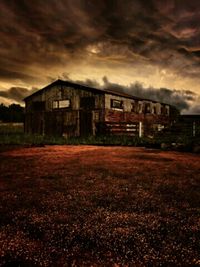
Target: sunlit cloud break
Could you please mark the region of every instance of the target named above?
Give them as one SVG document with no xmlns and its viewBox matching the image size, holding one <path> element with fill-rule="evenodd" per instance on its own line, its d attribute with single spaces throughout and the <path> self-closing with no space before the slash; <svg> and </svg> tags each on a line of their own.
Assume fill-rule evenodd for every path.
<svg viewBox="0 0 200 267">
<path fill-rule="evenodd" d="M 173 0 L 163 1 L 151 0 L 147 1 L 141 0 L 103 0 L 85 1 L 81 0 L 75 1 L 68 0 L 30 1 L 12 1 L 1 0 L 0 5 L 1 12 L 0 23 L 0 92 L 7 98 L 10 93 L 10 88 L 21 88 L 23 94 L 23 88 L 40 88 L 49 83 L 51 76 L 56 78 L 65 72 L 69 73 L 73 80 L 84 80 L 89 79 L 101 82 L 101 78 L 106 75 L 113 83 L 125 86 L 139 82 L 146 88 L 172 88 L 173 96 L 177 99 L 176 95 L 181 95 L 183 91 L 193 91 L 196 95 L 200 94 L 200 37 L 200 8 L 199 1 L 194 0 L 188 1 L 177 1 Z M 198 102 L 186 100 L 189 108 Z M 142 90 L 138 94 L 146 96 L 146 91 Z M 6 97 L 4 90 L 8 90 Z M 188 110 L 186 106 L 181 109 Z M 5 89 L 4 83 L 8 85 Z M 195 107 L 195 112 L 199 110 Z M 156 91 L 152 96 L 156 95 Z"/>
</svg>

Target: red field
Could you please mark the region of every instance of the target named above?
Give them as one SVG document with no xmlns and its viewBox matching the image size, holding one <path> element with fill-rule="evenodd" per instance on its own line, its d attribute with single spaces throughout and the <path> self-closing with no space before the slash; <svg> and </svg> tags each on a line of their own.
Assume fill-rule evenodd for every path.
<svg viewBox="0 0 200 267">
<path fill-rule="evenodd" d="M 45 146 L 47 147 L 19 148 L 8 150 L 1 149 L 0 158 L 0 228 L 0 266 L 18 266 L 22 267 L 39 266 L 200 266 L 200 159 L 198 155 L 128 147 L 64 146 Z"/>
</svg>

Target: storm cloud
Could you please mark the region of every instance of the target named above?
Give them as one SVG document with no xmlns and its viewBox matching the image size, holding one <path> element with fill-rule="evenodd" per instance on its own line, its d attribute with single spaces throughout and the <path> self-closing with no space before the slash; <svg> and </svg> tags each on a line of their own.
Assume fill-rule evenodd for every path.
<svg viewBox="0 0 200 267">
<path fill-rule="evenodd" d="M 6 90 L 4 90 L 0 91 L 0 97 L 2 97 L 6 99 L 8 99 L 21 104 L 22 102 L 23 104 L 23 99 L 29 95 L 37 91 L 39 89 L 33 88 L 30 90 L 26 88 L 18 87 L 11 87 L 10 89 Z"/>
<path fill-rule="evenodd" d="M 1 12 L 0 21 L 0 81 L 18 87 L 43 86 L 49 81 L 49 77 L 53 75 L 58 77 L 60 73 L 65 72 L 73 73 L 74 78 L 86 77 L 90 80 L 100 78 L 105 75 L 119 83 L 119 77 L 124 80 L 124 84 L 133 83 L 137 80 L 145 82 L 147 86 L 172 88 L 183 90 L 193 90 L 200 94 L 199 82 L 200 62 L 200 6 L 197 0 L 184 0 L 180 1 L 172 0 L 163 1 L 151 0 L 93 0 L 89 1 L 83 0 L 51 0 L 47 1 L 1 0 L 0 5 Z M 165 89 L 156 93 L 164 96 Z M 145 90 L 139 93 L 145 94 Z"/>
<path fill-rule="evenodd" d="M 95 80 L 88 79 L 84 80 L 75 80 L 71 79 L 68 75 L 65 74 L 59 78 L 63 79 L 65 77 L 69 81 L 96 88 L 113 90 L 114 91 L 128 93 L 128 94 L 142 98 L 153 100 L 160 102 L 169 104 L 177 108 L 181 113 L 186 114 L 196 114 L 200 113 L 200 95 L 188 90 L 180 90 L 164 88 L 157 88 L 149 87 L 145 88 L 142 84 L 138 82 L 132 83 L 126 86 L 117 83 L 111 82 L 105 75 L 102 79 L 102 83 L 100 83 Z"/>
<path fill-rule="evenodd" d="M 102 77 L 102 82 L 98 82 L 98 81 L 94 79 L 78 80 L 71 79 L 69 74 L 63 73 L 57 78 L 65 80 L 95 88 L 112 90 L 114 91 L 127 93 L 131 95 L 146 99 L 154 100 L 160 102 L 169 104 L 177 108 L 181 113 L 186 114 L 196 114 L 200 113 L 200 95 L 188 90 L 180 90 L 164 88 L 159 88 L 149 87 L 145 88 L 142 84 L 138 82 L 132 83 L 126 86 L 121 84 L 115 83 L 110 81 L 107 76 Z M 20 104 L 24 104 L 23 99 L 26 97 L 39 90 L 40 89 L 34 88 L 30 89 L 21 87 L 12 87 L 7 90 L 0 91 L 0 99 L 4 98 L 6 103 L 10 103 L 10 100 Z M 48 77 L 50 82 L 54 82 L 56 78 Z"/>
</svg>

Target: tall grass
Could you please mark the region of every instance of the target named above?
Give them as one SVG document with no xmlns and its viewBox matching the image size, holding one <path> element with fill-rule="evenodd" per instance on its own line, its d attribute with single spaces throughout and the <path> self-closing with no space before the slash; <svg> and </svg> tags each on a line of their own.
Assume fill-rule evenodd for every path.
<svg viewBox="0 0 200 267">
<path fill-rule="evenodd" d="M 19 134 L 24 132 L 24 127 L 23 123 L 0 123 L 0 135 L 7 134 Z"/>
<path fill-rule="evenodd" d="M 23 123 L 0 123 L 0 144 L 13 145 L 56 145 L 70 144 L 77 145 L 83 144 L 96 145 L 140 145 L 145 144 L 146 140 L 136 137 L 135 138 L 128 136 L 107 136 L 103 135 L 99 136 L 77 137 L 66 138 L 57 136 L 47 136 L 35 134 L 25 134 L 24 132 Z"/>
<path fill-rule="evenodd" d="M 144 145 L 146 142 L 146 140 L 137 138 L 122 136 L 100 136 L 96 137 L 92 136 L 84 137 L 72 137 L 67 139 L 63 137 L 55 136 L 32 135 L 21 133 L 15 133 L 17 134 L 10 133 L 6 133 L 4 134 L 0 134 L 0 144 L 13 145 L 62 145 L 66 144 L 71 145 L 120 145 L 129 146 Z"/>
</svg>

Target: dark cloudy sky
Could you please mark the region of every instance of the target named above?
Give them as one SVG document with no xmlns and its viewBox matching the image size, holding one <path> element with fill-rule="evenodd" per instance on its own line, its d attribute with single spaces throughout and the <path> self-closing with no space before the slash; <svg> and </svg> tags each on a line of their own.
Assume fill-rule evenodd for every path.
<svg viewBox="0 0 200 267">
<path fill-rule="evenodd" d="M 125 85 L 129 90 L 133 89 L 130 85 L 137 81 L 145 87 L 164 88 L 182 92 L 193 91 L 194 106 L 199 98 L 200 90 L 200 0 L 74 0 L 0 0 L 0 102 L 8 103 L 14 100 L 20 102 L 20 97 L 29 94 L 28 88 L 32 92 L 59 77 L 64 79 L 69 77 L 73 80 L 84 80 L 89 79 L 101 83 L 104 76 L 114 84 Z"/>
</svg>

